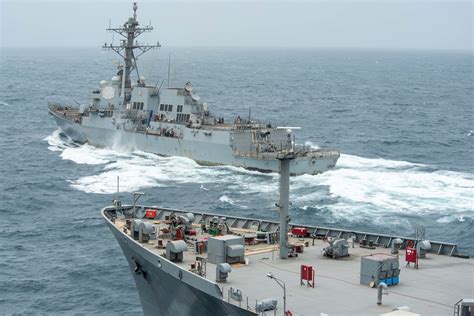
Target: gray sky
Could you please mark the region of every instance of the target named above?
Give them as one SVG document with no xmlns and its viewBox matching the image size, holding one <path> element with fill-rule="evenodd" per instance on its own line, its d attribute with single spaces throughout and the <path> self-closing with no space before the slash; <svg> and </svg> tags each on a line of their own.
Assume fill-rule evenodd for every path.
<svg viewBox="0 0 474 316">
<path fill-rule="evenodd" d="M 473 6 L 471 1 L 390 0 L 356 1 L 352 0 L 312 1 L 279 1 L 271 0 L 251 1 L 225 0 L 207 1 L 199 0 L 163 1 L 139 0 L 138 15 L 142 25 L 151 21 L 157 32 L 145 38 L 152 42 L 159 40 L 163 46 L 256 46 L 362 48 L 401 49 L 440 49 L 473 50 L 473 32 L 472 28 Z M 51 1 L 31 0 L 0 0 L 1 12 L 1 47 L 36 46 L 101 46 L 105 40 L 110 41 L 113 37 L 104 30 L 111 18 L 113 27 L 122 24 L 132 13 L 132 1 L 76 0 Z"/>
</svg>

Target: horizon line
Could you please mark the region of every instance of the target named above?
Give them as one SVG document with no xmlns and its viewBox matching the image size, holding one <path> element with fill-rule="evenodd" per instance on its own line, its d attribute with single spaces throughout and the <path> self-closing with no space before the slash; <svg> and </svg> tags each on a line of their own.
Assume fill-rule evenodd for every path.
<svg viewBox="0 0 474 316">
<path fill-rule="evenodd" d="M 386 51 L 429 51 L 452 52 L 459 52 L 474 53 L 474 46 L 469 49 L 461 48 L 431 48 L 409 47 L 362 47 L 340 46 L 293 46 L 263 45 L 188 45 L 172 45 L 159 48 L 162 50 L 166 50 L 170 48 L 182 48 L 205 49 L 281 49 L 310 49 L 319 50 L 317 49 L 326 50 L 358 50 L 363 51 L 363 50 Z M 76 49 L 81 48 L 102 50 L 101 46 L 77 45 L 57 46 L 53 45 L 49 46 L 26 46 L 21 45 L 17 46 L 0 46 L 0 50 L 7 49 Z"/>
</svg>

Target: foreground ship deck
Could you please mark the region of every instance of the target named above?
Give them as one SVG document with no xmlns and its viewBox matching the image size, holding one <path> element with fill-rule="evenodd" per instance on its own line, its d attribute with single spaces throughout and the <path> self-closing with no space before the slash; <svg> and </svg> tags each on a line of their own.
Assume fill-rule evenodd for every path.
<svg viewBox="0 0 474 316">
<path fill-rule="evenodd" d="M 165 233 L 170 225 L 170 219 L 188 216 L 187 212 L 157 207 L 138 207 L 134 213 L 132 206 L 106 208 L 101 212 L 122 248 L 133 271 L 145 314 L 178 315 L 251 315 L 256 313 L 256 301 L 273 297 L 278 300 L 277 315 L 283 315 L 283 290 L 266 274 L 270 272 L 286 284 L 286 307 L 295 315 L 319 315 L 323 313 L 330 315 L 377 315 L 389 312 L 400 306 L 408 306 L 412 312 L 424 315 L 452 315 L 454 304 L 461 298 L 474 296 L 473 281 L 474 264 L 472 260 L 436 254 L 453 254 L 456 250 L 455 245 L 432 242 L 434 253 L 428 253 L 426 259 L 420 259 L 419 269 L 404 266 L 404 251 L 400 251 L 399 259 L 401 271 L 398 284 L 388 288 L 389 296 L 384 296 L 382 305 L 377 305 L 377 290 L 365 285 L 359 284 L 361 257 L 379 253 L 390 254 L 390 248 L 386 248 L 395 237 L 297 225 L 315 237 L 338 236 L 356 236 L 355 247 L 349 247 L 350 256 L 337 259 L 324 257 L 321 253 L 328 244 L 322 239 L 290 237 L 289 244 L 302 246 L 303 252 L 296 257 L 281 260 L 278 255 L 278 244 L 258 243 L 245 243 L 245 260 L 231 265 L 232 269 L 225 282 L 216 282 L 216 264 L 209 263 L 208 253 L 196 254 L 193 241 L 212 237 L 209 233 L 209 227 L 218 217 L 230 233 L 226 236 L 240 235 L 253 242 L 258 229 L 271 233 L 278 231 L 278 223 L 244 218 L 215 216 L 214 214 L 194 213 L 189 229 L 196 232 L 196 236 L 183 235 L 187 245 L 181 262 L 171 262 L 166 256 L 166 243 L 175 239 Z M 137 218 L 152 226 L 158 237 L 141 243 L 131 236 L 130 223 Z M 312 265 L 316 270 L 314 288 L 300 285 L 300 265 Z M 196 267 L 197 257 L 205 258 L 206 264 L 206 275 L 199 275 Z M 373 240 L 378 247 L 371 249 L 361 248 L 359 243 L 362 238 Z M 231 288 L 240 290 L 242 295 L 240 303 L 229 292 Z M 154 219 L 143 218 L 146 210 L 157 211 Z M 165 248 L 158 249 L 158 238 Z M 205 226 L 208 233 L 201 231 Z M 404 243 L 410 241 L 405 237 Z M 272 310 L 268 315 L 274 315 Z"/>
</svg>

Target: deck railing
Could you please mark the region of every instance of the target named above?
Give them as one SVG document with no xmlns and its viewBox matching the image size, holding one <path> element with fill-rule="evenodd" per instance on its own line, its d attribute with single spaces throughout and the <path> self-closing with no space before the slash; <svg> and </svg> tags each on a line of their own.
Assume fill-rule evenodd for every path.
<svg viewBox="0 0 474 316">
<path fill-rule="evenodd" d="M 409 242 L 413 241 L 414 237 L 408 237 L 393 235 L 389 235 L 342 229 L 300 224 L 296 223 L 290 223 L 289 226 L 290 231 L 294 227 L 307 227 L 309 234 L 319 239 L 330 237 L 344 238 L 345 239 L 354 238 L 357 243 L 365 239 L 368 243 L 372 242 L 374 246 L 386 248 L 391 247 L 391 241 L 399 237 L 403 242 L 400 249 L 405 249 Z M 209 213 L 193 212 L 195 216 L 195 222 L 204 222 L 209 220 L 216 216 L 219 217 L 225 217 L 227 223 L 230 228 L 247 228 L 251 226 L 258 226 L 260 230 L 264 230 L 270 232 L 279 232 L 279 223 L 275 221 L 257 219 Z M 428 253 L 452 256 L 457 254 L 457 244 L 438 241 L 429 240 L 431 244 L 431 248 Z M 185 211 L 170 209 L 161 209 L 160 216 L 168 215 L 171 213 L 188 213 Z"/>
<path fill-rule="evenodd" d="M 231 293 L 239 290 L 240 289 L 235 289 L 231 287 L 226 287 L 222 286 L 221 288 L 223 295 L 223 300 L 231 304 L 260 315 L 256 310 L 257 302 L 260 300 L 253 298 L 248 297 L 250 296 L 245 295 L 241 292 L 240 295 L 241 299 L 237 299 L 237 297 Z M 283 315 L 283 308 L 281 308 L 281 313 L 277 304 L 277 308 L 273 311 L 267 311 L 266 314 L 264 313 L 261 315 Z"/>
</svg>

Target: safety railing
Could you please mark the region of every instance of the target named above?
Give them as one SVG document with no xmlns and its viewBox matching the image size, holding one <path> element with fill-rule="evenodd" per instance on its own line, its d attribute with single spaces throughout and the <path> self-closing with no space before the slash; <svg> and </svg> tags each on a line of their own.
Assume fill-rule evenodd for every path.
<svg viewBox="0 0 474 316">
<path fill-rule="evenodd" d="M 257 311 L 257 305 L 260 300 L 258 299 L 252 298 L 248 296 L 243 294 L 241 290 L 236 288 L 230 287 L 226 287 L 222 286 L 221 290 L 223 294 L 223 299 L 230 304 L 237 306 L 241 308 L 255 313 L 259 315 L 283 315 L 283 307 L 280 308 L 276 307 L 276 309 L 270 311 L 262 312 Z"/>
</svg>

